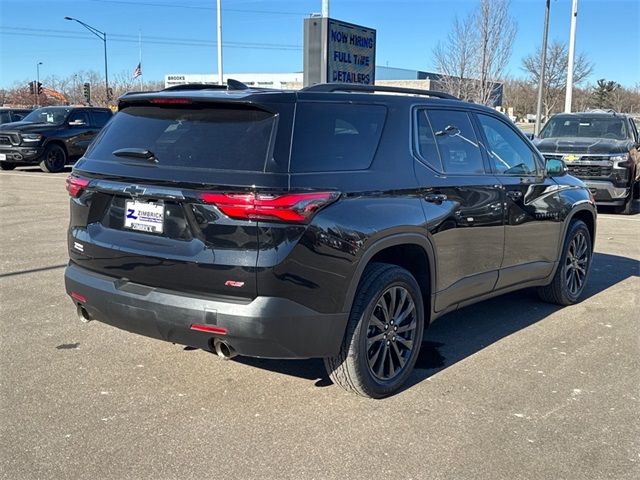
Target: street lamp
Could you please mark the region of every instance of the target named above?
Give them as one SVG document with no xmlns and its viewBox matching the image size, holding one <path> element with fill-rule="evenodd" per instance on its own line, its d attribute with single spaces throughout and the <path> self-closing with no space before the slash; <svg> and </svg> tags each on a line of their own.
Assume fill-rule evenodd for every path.
<svg viewBox="0 0 640 480">
<path fill-rule="evenodd" d="M 36 101 L 36 106 L 40 107 L 39 106 L 39 96 L 40 84 L 39 77 L 40 79 L 39 71 L 39 67 L 44 63 L 39 61 L 36 65 L 37 73 L 36 83 L 35 87 Z"/>
<path fill-rule="evenodd" d="M 105 84 L 107 101 L 111 100 L 110 99 L 110 95 L 108 79 L 107 49 L 107 38 L 106 33 L 99 30 L 75 18 L 69 17 L 67 16 L 63 18 L 66 20 L 74 21 L 80 24 L 103 41 L 104 47 L 105 76 Z"/>
</svg>

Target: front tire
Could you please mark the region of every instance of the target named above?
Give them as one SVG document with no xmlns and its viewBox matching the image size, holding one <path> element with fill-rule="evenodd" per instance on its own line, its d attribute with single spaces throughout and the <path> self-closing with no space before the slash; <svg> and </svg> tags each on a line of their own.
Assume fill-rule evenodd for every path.
<svg viewBox="0 0 640 480">
<path fill-rule="evenodd" d="M 0 162 L 0 169 L 4 171 L 8 171 L 13 170 L 16 168 L 16 165 L 12 163 L 6 162 Z"/>
<path fill-rule="evenodd" d="M 393 265 L 374 262 L 366 267 L 356 294 L 339 354 L 324 359 L 325 366 L 332 381 L 346 390 L 371 398 L 382 398 L 397 392 L 406 381 L 414 367 L 420 349 L 424 327 L 424 306 L 421 290 L 414 277 L 406 269 Z"/>
<path fill-rule="evenodd" d="M 559 265 L 551 283 L 538 289 L 539 296 L 546 302 L 564 306 L 572 305 L 578 302 L 586 284 L 592 259 L 592 241 L 590 233 L 585 223 L 580 220 L 571 220 L 565 239 Z"/>
<path fill-rule="evenodd" d="M 59 145 L 55 144 L 51 144 L 46 147 L 43 155 L 43 159 L 39 164 L 42 171 L 46 173 L 56 173 L 62 171 L 66 165 L 67 159 L 66 151 Z"/>
</svg>

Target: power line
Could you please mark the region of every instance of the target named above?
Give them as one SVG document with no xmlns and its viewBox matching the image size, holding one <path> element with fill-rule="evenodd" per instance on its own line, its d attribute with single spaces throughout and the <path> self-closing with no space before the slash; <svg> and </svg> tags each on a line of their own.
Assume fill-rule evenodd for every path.
<svg viewBox="0 0 640 480">
<path fill-rule="evenodd" d="M 44 29 L 40 29 L 24 27 L 10 27 L 0 26 L 0 34 L 9 35 L 46 37 L 55 38 L 80 39 L 92 39 L 92 37 L 86 34 L 66 30 Z M 145 43 L 149 44 L 183 46 L 208 47 L 216 46 L 216 42 L 200 39 L 179 38 L 155 36 L 147 36 Z M 277 44 L 246 42 L 236 42 L 228 41 L 223 45 L 227 48 L 237 48 L 267 50 L 302 50 L 301 46 L 293 44 Z M 121 34 L 109 34 L 111 42 L 137 43 L 137 37 L 133 35 Z"/>
<path fill-rule="evenodd" d="M 88 0 L 90 1 L 100 3 L 123 4 L 127 5 L 144 6 L 163 7 L 172 8 L 193 9 L 202 10 L 215 10 L 215 7 L 200 6 L 192 5 L 164 3 L 144 2 L 121 0 Z M 228 8 L 224 8 L 223 11 L 226 12 L 251 13 L 281 15 L 304 16 L 309 15 L 306 13 L 301 13 L 281 11 L 263 10 L 240 9 Z"/>
</svg>

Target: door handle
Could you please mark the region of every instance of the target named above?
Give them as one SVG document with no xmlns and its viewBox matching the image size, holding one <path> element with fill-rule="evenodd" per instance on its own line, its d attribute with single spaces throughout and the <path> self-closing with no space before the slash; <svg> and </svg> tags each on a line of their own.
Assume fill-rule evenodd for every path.
<svg viewBox="0 0 640 480">
<path fill-rule="evenodd" d="M 507 191 L 506 195 L 512 200 L 514 201 L 518 201 L 522 199 L 523 195 L 521 191 L 517 190 L 509 190 L 511 191 Z"/>
<path fill-rule="evenodd" d="M 443 194 L 426 194 L 424 198 L 426 202 L 435 203 L 441 203 L 447 200 L 447 195 Z"/>
</svg>

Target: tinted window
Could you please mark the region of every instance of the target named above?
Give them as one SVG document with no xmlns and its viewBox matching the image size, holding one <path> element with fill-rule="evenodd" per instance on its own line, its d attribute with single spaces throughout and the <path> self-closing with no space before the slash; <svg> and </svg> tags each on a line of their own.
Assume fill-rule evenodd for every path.
<svg viewBox="0 0 640 480">
<path fill-rule="evenodd" d="M 533 152 L 525 142 L 508 126 L 505 123 L 494 117 L 481 114 L 477 115 L 488 143 L 487 147 L 487 151 L 490 161 L 498 173 L 505 174 L 524 175 L 536 173 L 536 165 Z"/>
<path fill-rule="evenodd" d="M 368 168 L 371 163 L 379 142 L 386 115 L 385 106 L 320 103 L 300 103 L 297 107 L 291 163 L 291 172 L 315 172 L 361 170 Z"/>
<path fill-rule="evenodd" d="M 11 122 L 12 120 L 9 111 L 0 111 L 0 124 L 7 123 Z"/>
<path fill-rule="evenodd" d="M 276 117 L 272 114 L 258 109 L 226 107 L 199 109 L 148 107 L 133 106 L 120 111 L 105 128 L 97 141 L 85 156 L 94 159 L 117 162 L 132 162 L 130 158 L 114 156 L 112 152 L 119 149 L 134 148 L 150 150 L 158 160 L 157 167 L 178 167 L 226 170 L 263 171 L 270 149 L 270 143 Z"/>
<path fill-rule="evenodd" d="M 428 116 L 436 141 L 437 146 L 445 172 L 455 174 L 477 174 L 484 173 L 484 167 L 476 136 L 470 119 L 467 113 L 456 111 L 433 110 L 428 112 Z"/>
<path fill-rule="evenodd" d="M 12 121 L 20 121 L 30 112 L 28 111 L 14 111 L 12 114 Z"/>
<path fill-rule="evenodd" d="M 558 116 L 552 117 L 539 134 L 539 138 L 575 137 L 598 138 L 607 138 L 621 140 L 629 139 L 629 134 L 623 118 L 603 115 L 599 116 L 576 115 L 574 116 Z"/>
<path fill-rule="evenodd" d="M 94 122 L 94 126 L 101 128 L 108 122 L 112 115 L 108 112 L 104 111 L 93 111 L 92 114 Z"/>
<path fill-rule="evenodd" d="M 428 117 L 426 110 L 419 110 L 417 113 L 417 143 L 416 147 L 420 158 L 434 169 L 441 172 L 443 169 L 435 139 L 433 129 Z"/>
</svg>

